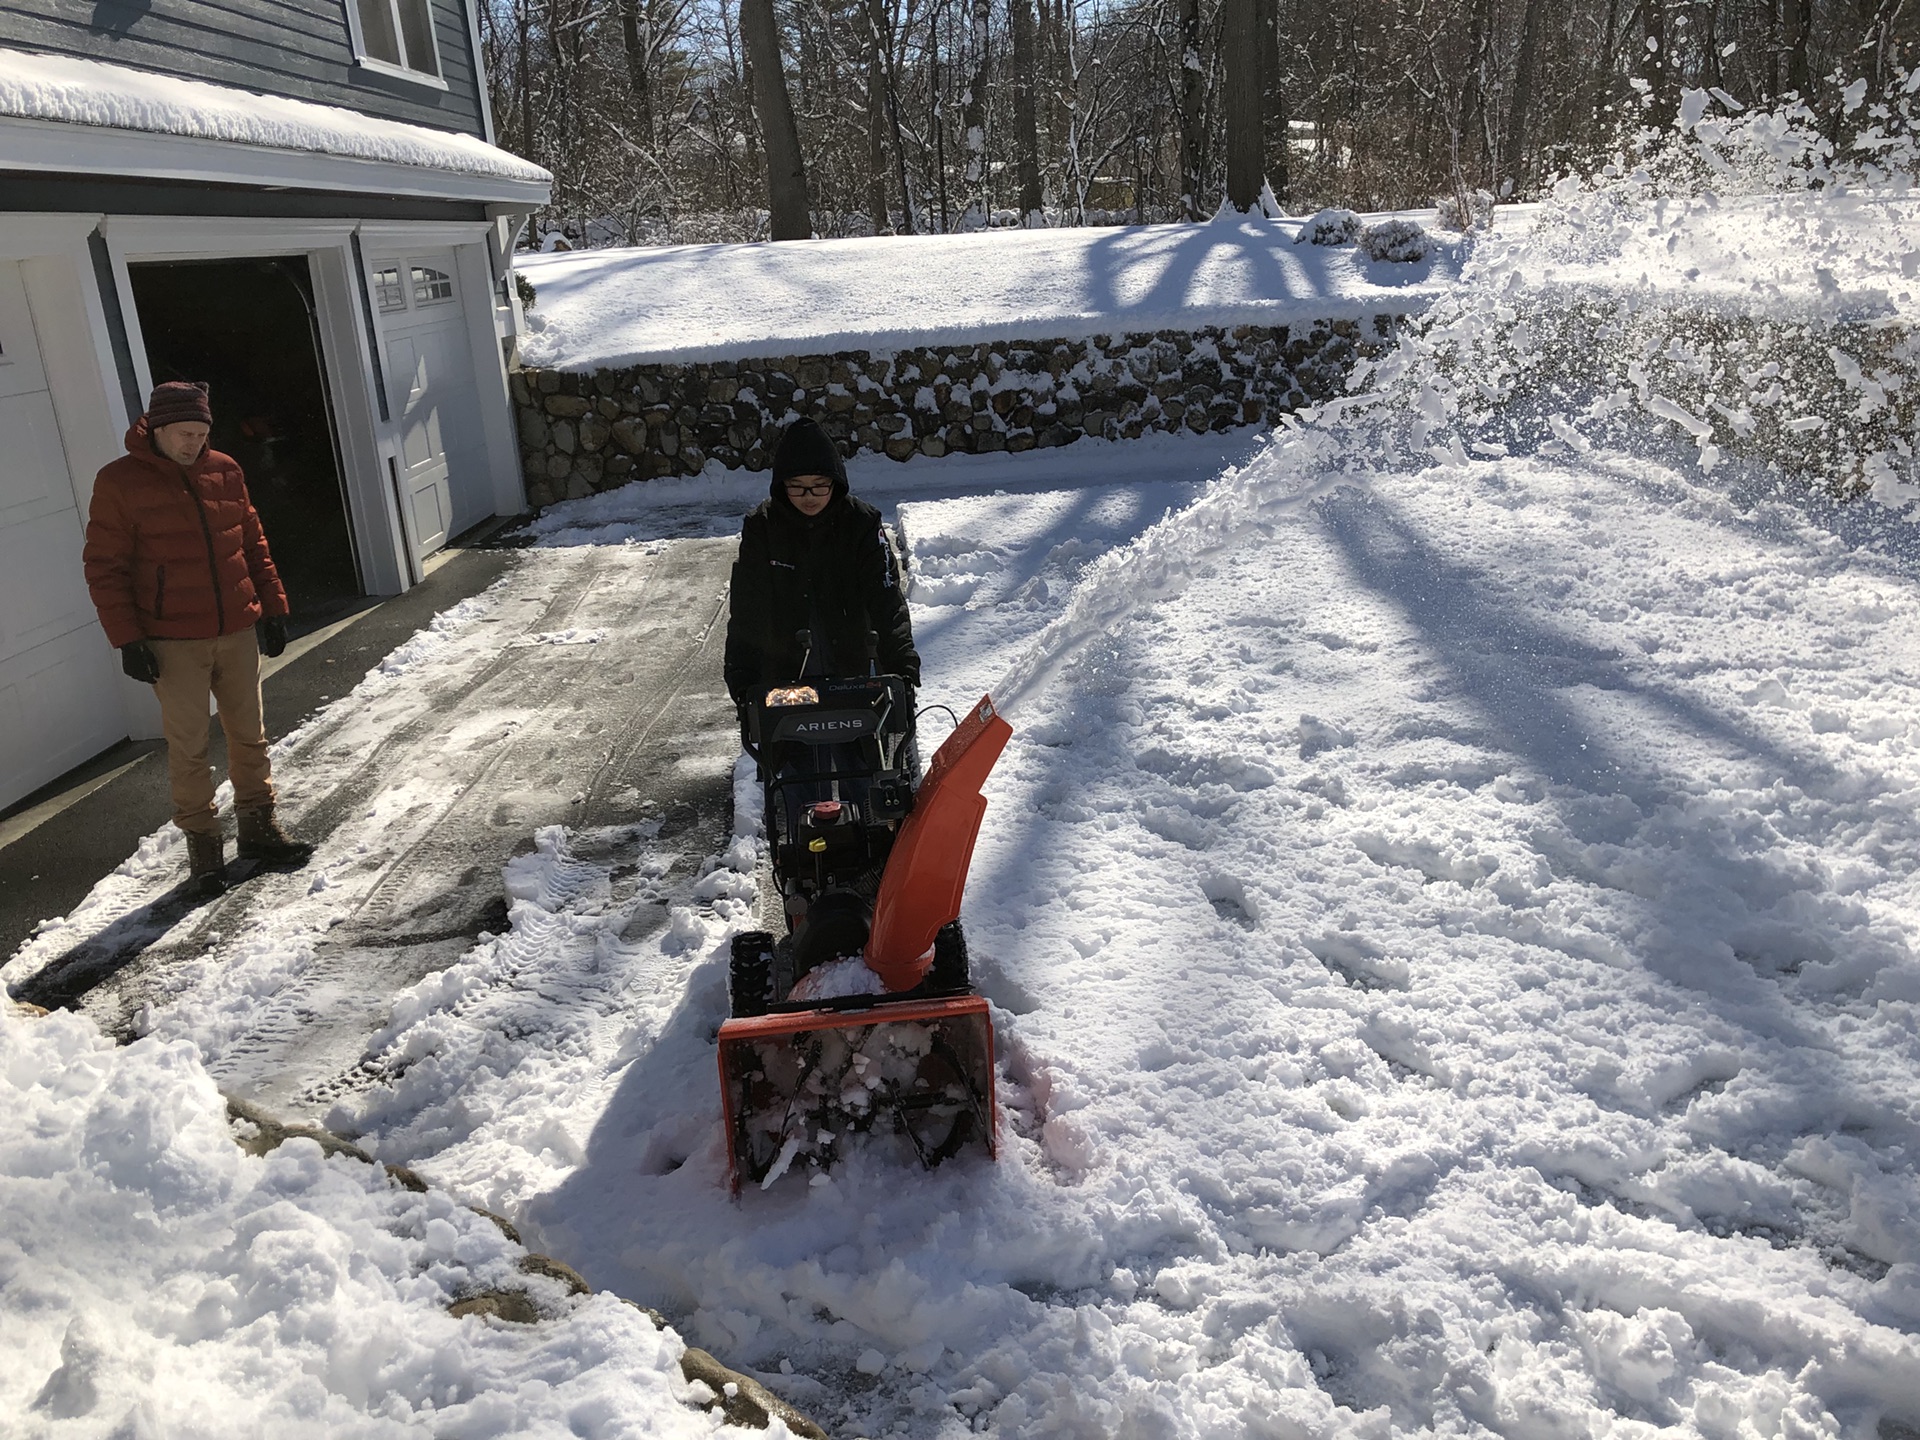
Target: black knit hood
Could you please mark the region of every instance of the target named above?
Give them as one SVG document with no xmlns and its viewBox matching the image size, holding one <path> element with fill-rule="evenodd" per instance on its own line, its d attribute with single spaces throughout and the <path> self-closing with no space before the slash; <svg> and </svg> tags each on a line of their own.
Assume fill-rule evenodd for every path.
<svg viewBox="0 0 1920 1440">
<path fill-rule="evenodd" d="M 806 475 L 825 475 L 833 481 L 833 492 L 829 510 L 850 493 L 844 461 L 836 444 L 812 418 L 801 418 L 792 423 L 783 434 L 774 454 L 769 494 L 776 508 L 795 518 L 808 519 L 795 508 L 785 492 L 785 482 L 792 477 Z"/>
</svg>

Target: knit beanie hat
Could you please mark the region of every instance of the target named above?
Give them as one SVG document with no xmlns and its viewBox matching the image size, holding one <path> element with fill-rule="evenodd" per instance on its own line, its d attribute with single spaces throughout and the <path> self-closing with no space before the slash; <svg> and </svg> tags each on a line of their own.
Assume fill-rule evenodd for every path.
<svg viewBox="0 0 1920 1440">
<path fill-rule="evenodd" d="M 772 468 L 772 489 L 776 498 L 784 498 L 783 486 L 788 479 L 808 475 L 826 476 L 833 481 L 836 498 L 848 490 L 845 465 L 837 446 L 816 421 L 801 417 L 786 429 L 775 451 Z"/>
<path fill-rule="evenodd" d="M 149 431 L 174 423 L 195 422 L 211 425 L 212 419 L 206 382 L 168 381 L 156 386 L 151 395 L 146 413 Z"/>
</svg>

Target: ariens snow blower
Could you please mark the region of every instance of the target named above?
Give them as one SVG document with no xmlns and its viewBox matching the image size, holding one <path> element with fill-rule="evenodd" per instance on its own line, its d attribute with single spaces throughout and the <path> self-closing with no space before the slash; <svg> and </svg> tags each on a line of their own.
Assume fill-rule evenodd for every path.
<svg viewBox="0 0 1920 1440">
<path fill-rule="evenodd" d="M 923 1165 L 932 1166 L 976 1142 L 996 1153 L 993 1038 L 987 1001 L 973 991 L 958 912 L 985 803 L 980 790 L 1012 731 L 984 696 L 936 752 L 917 788 L 913 782 L 911 691 L 900 677 L 872 675 L 776 688 L 744 709 L 743 744 L 756 763 L 766 805 L 766 832 L 789 933 L 747 932 L 734 938 L 730 971 L 731 1015 L 718 1032 L 719 1065 L 732 1185 L 771 1184 L 796 1164 L 821 1171 L 831 1166 L 849 1135 L 882 1132 L 901 1136 Z"/>
</svg>

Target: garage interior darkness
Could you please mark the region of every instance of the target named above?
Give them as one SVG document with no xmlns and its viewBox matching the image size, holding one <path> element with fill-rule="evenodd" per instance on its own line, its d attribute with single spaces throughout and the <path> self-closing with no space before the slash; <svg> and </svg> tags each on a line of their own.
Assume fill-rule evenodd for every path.
<svg viewBox="0 0 1920 1440">
<path fill-rule="evenodd" d="M 290 602 L 295 630 L 310 630 L 356 608 L 362 595 L 313 307 L 313 291 L 306 256 L 132 264 L 128 271 L 153 381 L 203 381 L 208 384 L 213 418 L 210 444 L 239 461 Z"/>
</svg>

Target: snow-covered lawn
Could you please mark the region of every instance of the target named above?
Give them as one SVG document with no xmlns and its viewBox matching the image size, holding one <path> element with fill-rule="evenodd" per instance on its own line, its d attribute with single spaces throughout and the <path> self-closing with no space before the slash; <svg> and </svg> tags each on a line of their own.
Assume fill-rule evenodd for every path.
<svg viewBox="0 0 1920 1440">
<path fill-rule="evenodd" d="M 662 928 L 632 929 L 654 863 L 645 829 L 547 827 L 505 873 L 512 925 L 404 995 L 332 1122 L 461 1199 L 495 1208 L 598 1285 L 663 1310 L 688 1339 L 754 1371 L 841 1436 L 1374 1437 L 1417 1432 L 1519 1436 L 1888 1437 L 1920 1428 L 1920 585 L 1910 437 L 1891 425 L 1913 355 L 1897 329 L 1875 374 L 1817 333 L 1690 329 L 1685 276 L 1598 286 L 1591 350 L 1538 343 L 1564 317 L 1559 269 L 1681 260 L 1692 212 L 1633 175 L 1549 209 L 1538 240 L 1488 252 L 1354 399 L 1239 456 L 1203 439 L 855 469 L 855 486 L 887 500 L 908 549 L 928 700 L 961 707 L 991 689 L 1016 727 L 994 779 L 964 917 L 1000 1043 L 1003 1152 L 919 1172 L 878 1146 L 728 1201 L 713 1056 L 728 932 L 749 922 L 756 808 L 742 769 L 733 835 Z M 232 1159 L 195 1048 L 154 1038 L 106 1051 L 75 1020 L 0 1017 L 0 1344 L 0 1403 L 37 1421 L 87 1380 L 98 1434 L 165 1394 L 176 1351 L 214 1359 L 207 1393 L 292 1434 L 375 1432 L 392 1418 L 443 1434 L 647 1434 L 709 1423 L 680 1406 L 649 1328 L 597 1340 L 613 1302 L 554 1300 L 559 1318 L 529 1332 L 445 1319 L 446 1253 L 483 1278 L 510 1258 L 481 1226 L 294 1152 L 281 1162 Z M 557 506 L 535 527 L 544 543 L 583 551 L 724 529 L 751 485 L 710 477 Z M 1833 176 L 1783 202 L 1815 272 L 1864 254 L 1889 296 L 1920 240 L 1904 211 L 1863 209 Z M 1878 497 L 1836 507 L 1755 435 L 1753 412 L 1801 417 Z M 383 1390 L 341 1357 L 347 1305 L 403 1381 Z M 247 1218 L 268 1197 L 288 1258 L 257 1286 Z M 53 1211 L 92 1216 L 106 1237 L 63 1250 Z M 273 1359 L 306 1367 L 297 1383 L 256 1378 Z"/>
<path fill-rule="evenodd" d="M 1207 326 L 1284 325 L 1419 311 L 1458 274 L 1460 247 L 1438 236 L 1430 258 L 1414 263 L 1372 261 L 1354 247 L 1299 243 L 1299 222 L 1253 219 L 1203 225 L 995 231 L 978 234 L 606 250 L 518 258 L 515 265 L 537 289 L 521 356 L 530 367 L 581 370 L 663 361 L 692 362 L 1021 339 L 1034 341 Z"/>
</svg>

